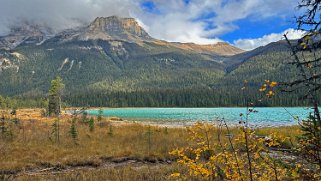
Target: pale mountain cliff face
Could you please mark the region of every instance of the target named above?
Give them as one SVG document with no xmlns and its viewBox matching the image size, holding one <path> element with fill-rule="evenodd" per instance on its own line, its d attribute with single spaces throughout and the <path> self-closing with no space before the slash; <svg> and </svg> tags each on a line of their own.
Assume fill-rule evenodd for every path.
<svg viewBox="0 0 321 181">
<path fill-rule="evenodd" d="M 22 63 L 21 62 L 25 60 L 25 56 L 17 52 L 13 52 L 11 53 L 0 53 L 0 73 L 5 70 L 13 70 L 13 71 L 18 73 L 20 67 L 18 66 Z"/>
<path fill-rule="evenodd" d="M 95 39 L 110 40 L 121 40 L 133 42 L 137 41 L 150 40 L 152 39 L 148 34 L 143 28 L 139 26 L 136 20 L 132 18 L 121 18 L 114 16 L 110 17 L 99 17 L 94 20 L 85 30 L 85 32 L 78 38 L 85 40 Z"/>
</svg>

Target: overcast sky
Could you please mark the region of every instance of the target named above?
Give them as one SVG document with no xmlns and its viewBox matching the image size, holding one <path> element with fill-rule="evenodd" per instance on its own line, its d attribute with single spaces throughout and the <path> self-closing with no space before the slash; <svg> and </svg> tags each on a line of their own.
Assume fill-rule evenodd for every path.
<svg viewBox="0 0 321 181">
<path fill-rule="evenodd" d="M 192 42 L 200 44 L 208 44 L 215 43 L 219 41 L 226 41 L 242 49 L 249 50 L 281 39 L 283 34 L 287 32 L 291 39 L 300 37 L 303 33 L 294 30 L 295 27 L 294 18 L 298 1 L 294 0 L 186 0 L 0 0 L 0 34 L 3 35 L 9 32 L 9 27 L 22 21 L 28 21 L 48 26 L 58 31 L 68 28 L 76 27 L 94 20 L 97 16 L 108 16 L 115 15 L 125 17 L 135 17 L 150 35 L 156 38 L 169 41 L 188 42 Z"/>
</svg>

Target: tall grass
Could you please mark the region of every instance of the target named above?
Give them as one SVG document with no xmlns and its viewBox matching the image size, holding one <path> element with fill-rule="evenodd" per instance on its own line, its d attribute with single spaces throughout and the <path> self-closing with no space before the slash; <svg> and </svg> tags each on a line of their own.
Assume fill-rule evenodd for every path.
<svg viewBox="0 0 321 181">
<path fill-rule="evenodd" d="M 74 140 L 70 135 L 70 129 L 72 122 L 72 117 L 67 115 L 62 115 L 60 118 L 59 128 L 60 140 L 56 142 L 50 139 L 52 126 L 55 120 L 54 118 L 41 117 L 41 109 L 33 110 L 18 110 L 16 119 L 20 121 L 6 121 L 6 125 L 10 126 L 13 135 L 13 139 L 0 139 L 0 171 L 16 171 L 29 170 L 33 168 L 44 167 L 59 166 L 63 167 L 70 166 L 87 165 L 99 167 L 103 165 L 104 158 L 116 158 L 129 157 L 138 160 L 147 160 L 156 162 L 160 160 L 171 160 L 176 159 L 168 153 L 176 148 L 189 146 L 188 133 L 186 128 L 170 128 L 151 126 L 135 123 L 122 123 L 109 121 L 108 118 L 103 118 L 98 122 L 94 121 L 95 127 L 94 131 L 90 131 L 87 123 L 77 122 L 77 145 Z M 120 171 L 125 173 L 120 174 L 128 178 L 132 174 L 136 177 L 141 179 L 150 174 L 159 175 L 165 174 L 166 175 L 174 169 L 175 165 L 163 165 L 161 170 L 145 168 L 138 171 L 130 167 L 117 170 L 108 168 L 107 172 L 114 173 L 110 178 L 117 178 Z M 257 134 L 264 135 L 268 135 L 273 132 L 277 132 L 286 136 L 294 137 L 300 134 L 298 126 L 293 127 L 271 128 L 262 128 L 256 130 Z M 79 172 L 80 176 L 86 175 L 89 177 L 97 178 L 93 175 L 108 176 L 105 174 L 100 174 L 101 169 L 95 170 L 85 170 Z M 231 134 L 238 132 L 238 128 L 231 128 Z M 60 177 L 65 178 L 69 176 L 73 177 L 74 172 Z M 227 144 L 228 140 L 225 135 L 221 140 Z M 209 134 L 216 135 L 218 130 L 215 130 Z M 7 120 L 14 119 L 8 115 L 6 115 Z M 229 133 L 220 133 L 223 135 Z"/>
</svg>

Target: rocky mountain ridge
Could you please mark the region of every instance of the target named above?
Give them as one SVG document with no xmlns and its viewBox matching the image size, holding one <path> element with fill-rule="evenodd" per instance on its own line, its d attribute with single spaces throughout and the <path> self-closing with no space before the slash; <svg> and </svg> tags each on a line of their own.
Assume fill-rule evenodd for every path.
<svg viewBox="0 0 321 181">
<path fill-rule="evenodd" d="M 216 44 L 206 45 L 200 45 L 192 43 L 183 43 L 162 41 L 151 37 L 139 24 L 134 18 L 122 18 L 115 16 L 109 17 L 98 17 L 91 23 L 87 26 L 66 30 L 54 35 L 48 28 L 44 28 L 40 26 L 27 24 L 23 24 L 12 29 L 11 33 L 6 36 L 0 37 L 0 49 L 10 50 L 24 44 L 34 44 L 38 45 L 48 41 L 64 42 L 77 40 L 80 41 L 96 40 L 115 41 L 123 41 L 141 44 L 145 42 L 150 42 L 166 46 L 170 48 L 177 48 L 190 51 L 194 51 L 200 53 L 205 53 L 226 56 L 230 56 L 244 52 L 244 51 L 229 44 L 224 42 L 220 42 Z"/>
</svg>

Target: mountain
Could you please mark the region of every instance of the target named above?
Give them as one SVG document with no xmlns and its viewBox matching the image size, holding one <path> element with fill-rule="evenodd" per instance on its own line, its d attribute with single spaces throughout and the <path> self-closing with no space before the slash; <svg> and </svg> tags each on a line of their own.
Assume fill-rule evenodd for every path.
<svg viewBox="0 0 321 181">
<path fill-rule="evenodd" d="M 265 46 L 262 46 L 255 49 L 251 51 L 245 52 L 244 52 L 227 57 L 225 57 L 222 61 L 226 64 L 228 65 L 226 71 L 229 72 L 233 71 L 245 62 L 253 57 L 258 56 L 262 54 L 271 54 L 281 52 L 285 52 L 289 51 L 289 47 L 285 40 L 281 40 L 277 42 L 273 42 Z M 295 45 L 296 41 L 291 41 L 291 44 Z"/>
<path fill-rule="evenodd" d="M 198 53 L 214 55 L 227 56 L 238 55 L 236 54 L 244 53 L 245 51 L 238 48 L 230 45 L 230 44 L 223 42 L 219 42 L 215 44 L 204 45 L 200 45 L 192 43 L 180 43 L 159 41 L 157 42 L 161 45 L 164 45 L 170 47 L 182 49 L 188 51 L 193 51 Z"/>
<path fill-rule="evenodd" d="M 109 17 L 99 17 L 94 20 L 89 26 L 83 27 L 77 29 L 67 30 L 57 35 L 54 39 L 57 41 L 83 41 L 94 40 L 117 41 L 122 41 L 140 44 L 147 42 L 153 43 L 161 46 L 165 46 L 168 48 L 180 49 L 200 53 L 215 54 L 219 55 L 228 56 L 238 54 L 244 52 L 244 51 L 229 44 L 228 43 L 220 42 L 216 44 L 206 45 L 199 45 L 191 43 L 168 42 L 155 39 L 148 35 L 148 34 L 138 23 L 135 19 L 131 18 L 122 18 L 115 16 Z"/>
<path fill-rule="evenodd" d="M 111 16 L 113 17 L 106 17 L 108 18 L 100 17 L 95 19 L 85 30 L 82 35 L 79 36 L 78 39 L 83 40 L 94 40 L 98 39 L 105 40 L 122 40 L 131 42 L 144 41 L 153 40 L 143 28 L 139 26 L 136 20 L 132 18 L 120 18 L 116 16 Z"/>
<path fill-rule="evenodd" d="M 28 22 L 23 22 L 19 25 L 16 25 L 12 27 L 10 33 L 6 36 L 4 36 L 0 37 L 0 49 L 3 49 L 8 50 L 13 49 L 20 45 L 33 44 L 40 44 L 51 37 L 53 34 L 53 30 L 47 27 L 43 26 L 35 25 Z"/>
<path fill-rule="evenodd" d="M 119 41 L 134 42 L 138 43 L 139 42 L 153 40 L 143 28 L 139 26 L 137 21 L 132 18 L 122 18 L 115 16 L 109 17 L 98 17 L 88 26 L 64 31 L 58 34 L 55 38 L 61 41 L 72 41 L 70 40 L 76 41 L 101 40 L 110 41 L 115 40 Z"/>
<path fill-rule="evenodd" d="M 14 29 L 9 35 L 0 38 L 0 56 L 0 95 L 35 99 L 45 97 L 51 81 L 59 74 L 66 84 L 65 97 L 66 102 L 74 106 L 82 106 L 86 105 L 97 106 L 220 106 L 241 105 L 240 90 L 243 78 L 250 78 L 256 86 L 269 77 L 274 78 L 281 75 L 274 73 L 284 69 L 277 63 L 267 66 L 269 57 L 275 62 L 289 53 L 284 42 L 276 42 L 249 52 L 245 52 L 226 43 L 219 43 L 211 45 L 198 45 L 191 43 L 167 42 L 153 38 L 132 18 L 122 18 L 113 16 L 96 18 L 93 22 L 86 26 L 66 30 L 54 35 L 48 30 L 40 26 L 29 25 Z M 261 68 L 252 64 L 268 68 L 260 73 Z"/>
</svg>

